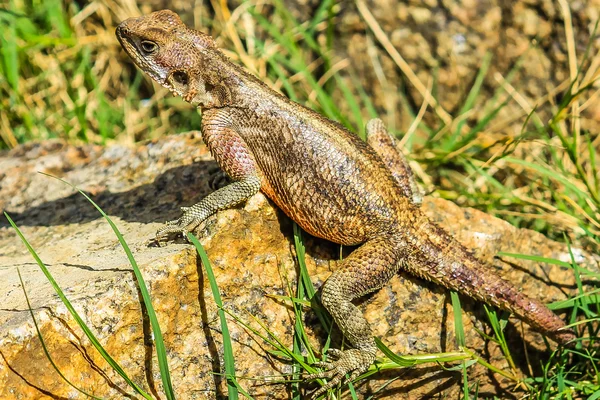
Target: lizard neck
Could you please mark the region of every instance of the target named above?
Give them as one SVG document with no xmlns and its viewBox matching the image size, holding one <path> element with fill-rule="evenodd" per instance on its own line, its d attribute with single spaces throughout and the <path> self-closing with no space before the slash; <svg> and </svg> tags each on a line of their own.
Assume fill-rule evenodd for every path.
<svg viewBox="0 0 600 400">
<path fill-rule="evenodd" d="M 198 105 L 201 110 L 205 109 L 226 107 L 247 108 L 254 108 L 261 98 L 277 96 L 281 96 L 256 77 L 231 61 L 222 52 L 218 51 L 206 58 L 203 64 L 202 72 L 192 87 L 192 96 L 187 96 L 186 100 L 193 104 Z"/>
</svg>

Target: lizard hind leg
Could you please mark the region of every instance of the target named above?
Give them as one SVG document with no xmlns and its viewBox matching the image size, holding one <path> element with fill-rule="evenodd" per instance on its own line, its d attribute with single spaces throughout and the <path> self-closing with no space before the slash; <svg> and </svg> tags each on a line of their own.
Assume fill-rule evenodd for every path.
<svg viewBox="0 0 600 400">
<path fill-rule="evenodd" d="M 371 120 L 366 124 L 367 142 L 373 148 L 379 157 L 390 171 L 400 188 L 403 194 L 411 200 L 415 204 L 422 204 L 423 196 L 416 182 L 413 172 L 406 159 L 395 138 L 389 134 L 382 120 L 376 118 Z"/>
<path fill-rule="evenodd" d="M 331 315 L 347 340 L 352 344 L 353 348 L 341 351 L 332 348 L 328 353 L 334 361 L 317 363 L 316 366 L 323 367 L 325 371 L 305 376 L 305 380 L 320 379 L 328 379 L 328 382 L 314 393 L 311 398 L 314 399 L 339 383 L 349 374 L 351 380 L 367 370 L 375 359 L 377 349 L 369 324 L 359 309 L 351 301 L 384 286 L 398 270 L 400 257 L 391 235 L 374 238 L 366 242 L 343 261 L 341 267 L 330 276 L 323 286 L 321 299 L 322 303 Z"/>
</svg>

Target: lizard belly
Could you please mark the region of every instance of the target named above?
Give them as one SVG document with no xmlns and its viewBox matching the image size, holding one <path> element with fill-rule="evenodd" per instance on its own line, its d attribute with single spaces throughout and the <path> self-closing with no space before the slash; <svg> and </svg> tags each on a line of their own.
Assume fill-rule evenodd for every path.
<svg viewBox="0 0 600 400">
<path fill-rule="evenodd" d="M 270 182 L 266 182 L 261 189 L 268 197 L 272 199 L 281 210 L 307 232 L 312 235 L 345 245 L 356 245 L 362 243 L 370 236 L 368 227 L 360 223 L 360 218 L 354 210 L 343 209 L 319 195 L 314 188 L 308 187 L 303 188 L 304 190 L 297 192 L 305 199 L 301 202 L 294 202 L 286 201 L 286 198 L 292 197 L 290 192 L 275 189 Z"/>
</svg>

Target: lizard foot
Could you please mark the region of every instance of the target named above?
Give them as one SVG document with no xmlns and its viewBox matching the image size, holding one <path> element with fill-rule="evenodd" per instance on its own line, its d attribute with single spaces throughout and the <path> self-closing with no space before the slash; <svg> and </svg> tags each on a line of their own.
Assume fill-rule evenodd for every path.
<svg viewBox="0 0 600 400">
<path fill-rule="evenodd" d="M 167 221 L 163 227 L 158 230 L 155 236 L 155 240 L 159 244 L 167 239 L 170 235 L 181 235 L 187 241 L 187 233 L 192 230 L 202 222 L 197 220 L 193 207 L 181 207 L 182 215 L 179 219 Z"/>
<path fill-rule="evenodd" d="M 327 383 L 313 393 L 310 400 L 313 400 L 341 382 L 348 373 L 349 377 L 343 381 L 344 385 L 353 380 L 368 369 L 375 359 L 375 354 L 365 351 L 357 349 L 350 349 L 342 351 L 335 349 L 329 349 L 327 353 L 330 357 L 331 361 L 318 362 L 312 365 L 326 370 L 324 371 L 304 376 L 304 380 L 323 379 L 328 379 Z"/>
</svg>

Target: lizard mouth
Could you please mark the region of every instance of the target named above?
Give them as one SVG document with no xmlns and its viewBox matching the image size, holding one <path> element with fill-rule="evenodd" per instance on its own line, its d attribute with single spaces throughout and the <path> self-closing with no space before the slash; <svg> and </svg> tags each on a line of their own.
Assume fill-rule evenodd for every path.
<svg viewBox="0 0 600 400">
<path fill-rule="evenodd" d="M 125 21 L 117 26 L 115 33 L 118 40 L 122 47 L 130 57 L 132 57 L 137 65 L 139 56 L 138 52 L 136 51 L 136 47 L 134 42 L 129 35 L 129 30 L 124 25 Z"/>
</svg>

